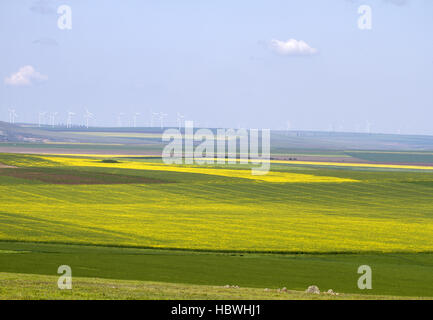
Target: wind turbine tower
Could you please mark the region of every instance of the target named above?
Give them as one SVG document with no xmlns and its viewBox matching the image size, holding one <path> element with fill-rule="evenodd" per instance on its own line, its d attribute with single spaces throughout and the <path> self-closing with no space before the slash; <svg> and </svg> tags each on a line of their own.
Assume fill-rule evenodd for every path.
<svg viewBox="0 0 433 320">
<path fill-rule="evenodd" d="M 38 117 L 38 125 L 40 128 L 43 123 L 46 113 L 47 112 L 39 112 Z"/>
<path fill-rule="evenodd" d="M 135 113 L 133 117 L 133 123 L 134 129 L 136 127 L 137 119 L 137 117 L 141 114 L 139 113 Z"/>
<path fill-rule="evenodd" d="M 124 115 L 124 113 L 119 113 L 117 119 L 118 127 L 122 127 L 122 118 Z"/>
<path fill-rule="evenodd" d="M 372 123 L 368 120 L 367 119 L 366 125 L 367 133 L 369 134 L 371 133 L 371 129 Z"/>
<path fill-rule="evenodd" d="M 165 128 L 164 127 L 164 123 L 163 123 L 165 115 L 166 116 L 168 115 L 162 112 L 160 114 L 159 112 L 160 121 L 161 129 Z"/>
<path fill-rule="evenodd" d="M 179 130 L 181 130 L 183 120 L 185 117 L 186 116 L 179 114 L 181 113 L 177 113 L 177 122 Z"/>
<path fill-rule="evenodd" d="M 86 121 L 86 128 L 89 128 L 89 121 L 92 117 L 93 118 L 94 115 L 86 109 L 86 111 L 84 115 L 84 117 Z"/>
<path fill-rule="evenodd" d="M 9 122 L 12 124 L 16 123 L 15 122 L 15 118 L 19 116 L 16 113 L 15 109 L 9 109 Z"/>
<path fill-rule="evenodd" d="M 67 128 L 71 128 L 72 126 L 72 117 L 76 114 L 72 112 L 68 112 L 67 123 Z"/>
<path fill-rule="evenodd" d="M 58 114 L 59 113 L 55 112 L 50 114 L 50 118 L 51 126 L 54 127 L 55 125 L 55 118 Z"/>
<path fill-rule="evenodd" d="M 151 115 L 151 127 L 154 127 L 154 118 L 156 118 L 160 117 L 160 113 L 158 113 L 152 112 Z"/>
</svg>

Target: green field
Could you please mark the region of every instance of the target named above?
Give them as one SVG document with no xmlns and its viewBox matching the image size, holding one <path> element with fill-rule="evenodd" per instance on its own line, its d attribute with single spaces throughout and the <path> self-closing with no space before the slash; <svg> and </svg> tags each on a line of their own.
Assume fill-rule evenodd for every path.
<svg viewBox="0 0 433 320">
<path fill-rule="evenodd" d="M 378 162 L 399 163 L 425 163 L 429 164 L 433 163 L 433 152 L 379 152 L 377 151 L 373 152 L 361 151 L 355 152 L 347 152 L 347 155 L 355 157 L 359 159 L 370 161 Z"/>
<path fill-rule="evenodd" d="M 74 278 L 73 290 L 59 290 L 56 285 L 57 277 L 28 274 L 0 273 L 0 297 L 7 299 L 17 299 L 36 300 L 47 299 L 70 300 L 91 300 L 95 299 L 102 300 L 124 299 L 129 300 L 204 300 L 279 300 L 350 300 L 369 299 L 373 300 L 420 299 L 412 297 L 388 296 L 349 294 L 330 295 L 325 293 L 317 294 L 308 294 L 300 291 L 276 289 L 242 288 L 228 288 L 220 286 L 195 285 L 141 281 L 110 280 L 95 278 Z"/>
<path fill-rule="evenodd" d="M 0 168 L 0 272 L 36 274 L 55 276 L 59 265 L 66 264 L 72 267 L 74 276 L 111 279 L 135 280 L 197 285 L 220 286 L 230 284 L 251 288 L 286 288 L 301 291 L 312 284 L 344 293 L 399 296 L 433 297 L 433 172 L 429 170 L 411 170 L 323 167 L 304 165 L 273 165 L 272 174 L 285 178 L 284 182 L 261 181 L 246 177 L 249 167 L 239 165 L 182 169 L 163 166 L 158 159 L 117 157 L 117 163 L 105 163 L 99 158 L 1 154 L 0 162 L 17 168 Z M 364 263 L 373 268 L 373 290 L 362 291 L 357 288 L 357 268 Z"/>
<path fill-rule="evenodd" d="M 433 254 L 404 254 L 400 253 L 386 254 L 257 254 L 237 253 L 222 253 L 107 247 L 9 242 L 0 242 L 0 272 L 49 275 L 55 276 L 59 265 L 70 265 L 74 277 L 151 281 L 200 285 L 214 285 L 218 286 L 235 285 L 242 287 L 276 289 L 285 287 L 292 290 L 303 291 L 310 285 L 314 284 L 323 290 L 332 289 L 337 292 L 358 294 L 424 297 L 433 297 L 433 292 L 431 284 L 433 263 Z M 362 291 L 357 288 L 358 267 L 365 264 L 370 265 L 374 271 L 372 290 Z"/>
</svg>

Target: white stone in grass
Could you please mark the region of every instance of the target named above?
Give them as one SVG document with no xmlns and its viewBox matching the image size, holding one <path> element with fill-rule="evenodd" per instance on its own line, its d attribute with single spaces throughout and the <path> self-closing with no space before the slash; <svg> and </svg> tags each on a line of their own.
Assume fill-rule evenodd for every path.
<svg viewBox="0 0 433 320">
<path fill-rule="evenodd" d="M 309 286 L 306 291 L 306 293 L 315 294 L 320 294 L 320 290 L 319 289 L 316 285 L 311 285 L 313 286 Z"/>
</svg>

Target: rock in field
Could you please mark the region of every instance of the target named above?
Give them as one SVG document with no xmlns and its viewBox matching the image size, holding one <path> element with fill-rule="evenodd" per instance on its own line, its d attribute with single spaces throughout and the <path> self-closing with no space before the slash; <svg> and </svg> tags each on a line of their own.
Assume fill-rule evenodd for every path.
<svg viewBox="0 0 433 320">
<path fill-rule="evenodd" d="M 313 286 L 309 286 L 306 291 L 306 293 L 315 294 L 320 294 L 320 290 L 319 289 L 316 285 L 311 285 Z"/>
</svg>

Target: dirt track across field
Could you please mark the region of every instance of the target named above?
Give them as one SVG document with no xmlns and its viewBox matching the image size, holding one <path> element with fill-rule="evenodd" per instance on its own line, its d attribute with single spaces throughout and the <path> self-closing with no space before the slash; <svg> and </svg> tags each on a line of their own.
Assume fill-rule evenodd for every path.
<svg viewBox="0 0 433 320">
<path fill-rule="evenodd" d="M 332 157 L 328 157 L 330 156 L 323 157 L 315 155 L 307 156 L 309 155 L 303 155 L 299 156 L 295 154 L 296 155 L 290 156 L 272 156 L 271 158 L 275 160 L 294 161 L 300 161 L 327 162 L 336 162 L 340 163 L 344 162 L 351 163 L 373 163 L 365 160 L 352 157 L 337 157 L 339 156 Z"/>
<path fill-rule="evenodd" d="M 14 166 L 11 166 L 0 163 L 0 168 L 18 168 Z"/>
</svg>

